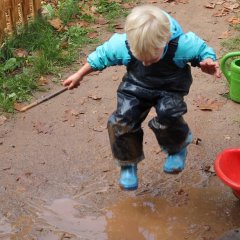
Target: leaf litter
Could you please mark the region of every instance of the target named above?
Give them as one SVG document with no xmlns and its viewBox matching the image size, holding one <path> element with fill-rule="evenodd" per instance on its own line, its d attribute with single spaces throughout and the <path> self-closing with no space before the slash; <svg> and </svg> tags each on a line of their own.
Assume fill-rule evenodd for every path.
<svg viewBox="0 0 240 240">
<path fill-rule="evenodd" d="M 219 110 L 225 103 L 226 102 L 219 101 L 215 99 L 210 99 L 206 97 L 199 95 L 194 100 L 194 101 L 196 105 L 200 110 L 204 111 L 208 111 Z"/>
<path fill-rule="evenodd" d="M 81 112 L 74 109 L 68 109 L 64 111 L 63 120 L 61 121 L 66 122 L 68 122 L 71 127 L 75 127 L 76 121 L 78 118 L 79 120 L 79 115 L 82 114 L 86 113 L 83 111 L 81 111 Z"/>
</svg>

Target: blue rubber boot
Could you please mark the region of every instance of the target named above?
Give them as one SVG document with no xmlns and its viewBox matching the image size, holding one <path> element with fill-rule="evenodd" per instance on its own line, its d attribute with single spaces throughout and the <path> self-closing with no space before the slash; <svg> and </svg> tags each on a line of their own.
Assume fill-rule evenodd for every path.
<svg viewBox="0 0 240 240">
<path fill-rule="evenodd" d="M 178 153 L 170 155 L 168 155 L 166 160 L 164 164 L 164 172 L 168 173 L 172 173 L 172 174 L 181 172 L 184 168 L 185 166 L 185 162 L 187 154 L 187 147 L 192 141 L 192 136 L 191 131 L 188 135 L 187 139 L 185 141 L 184 146 Z"/>
<path fill-rule="evenodd" d="M 121 168 L 119 182 L 120 187 L 124 190 L 136 190 L 138 187 L 137 167 L 137 165 L 135 164 L 131 164 L 133 165 L 121 166 Z"/>
</svg>

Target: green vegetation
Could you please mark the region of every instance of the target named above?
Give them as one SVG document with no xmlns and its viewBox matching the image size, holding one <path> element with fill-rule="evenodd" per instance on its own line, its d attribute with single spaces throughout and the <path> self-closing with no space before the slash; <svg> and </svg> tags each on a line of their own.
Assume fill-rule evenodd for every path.
<svg viewBox="0 0 240 240">
<path fill-rule="evenodd" d="M 39 85 L 38 80 L 46 74 L 59 75 L 63 68 L 72 63 L 79 57 L 79 52 L 84 46 L 98 43 L 100 41 L 95 37 L 90 38 L 90 34 L 95 31 L 91 27 L 99 16 L 104 17 L 112 27 L 118 18 L 126 15 L 126 10 L 122 10 L 122 6 L 114 1 L 100 0 L 85 1 L 73 0 L 58 1 L 57 6 L 49 3 L 42 6 L 44 14 L 30 23 L 26 26 L 18 29 L 16 34 L 7 39 L 0 50 L 0 112 L 14 112 L 14 102 L 20 102 L 29 101 L 34 91 L 39 90 L 44 91 L 43 87 Z M 56 19 L 62 24 L 58 27 L 49 21 Z M 79 20 L 85 22 L 84 28 L 78 25 Z M 129 3 L 134 1 L 123 0 L 122 3 Z"/>
<path fill-rule="evenodd" d="M 223 47 L 229 52 L 238 51 L 239 51 L 240 41 L 240 35 L 239 33 L 236 37 L 232 38 L 229 39 L 222 42 Z"/>
<path fill-rule="evenodd" d="M 224 52 L 230 52 L 239 51 L 240 41 L 240 24 L 237 24 L 231 23 L 230 28 L 235 31 L 234 37 L 229 38 L 222 42 L 222 46 L 224 47 Z M 237 23 L 239 20 L 239 14 L 237 14 L 236 17 Z M 240 0 L 237 1 L 240 3 Z"/>
</svg>

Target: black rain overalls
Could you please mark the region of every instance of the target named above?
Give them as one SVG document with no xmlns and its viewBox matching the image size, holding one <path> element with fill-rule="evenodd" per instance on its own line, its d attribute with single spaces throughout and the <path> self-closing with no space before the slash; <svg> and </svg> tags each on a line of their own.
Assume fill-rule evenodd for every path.
<svg viewBox="0 0 240 240">
<path fill-rule="evenodd" d="M 151 108 L 155 108 L 157 116 L 150 121 L 148 125 L 153 131 L 161 148 L 165 150 L 168 154 L 179 152 L 189 132 L 189 127 L 182 117 L 187 111 L 187 106 L 184 101 L 183 97 L 188 94 L 192 81 L 190 66 L 186 65 L 184 68 L 180 68 L 175 64 L 173 60 L 178 44 L 178 38 L 169 42 L 168 48 L 163 58 L 156 63 L 149 66 L 145 66 L 133 56 L 126 41 L 127 47 L 132 58 L 127 67 L 127 72 L 124 76 L 122 81 L 117 91 L 117 109 L 110 117 L 108 121 L 108 129 L 111 147 L 114 158 L 117 159 L 120 165 L 125 165 L 138 162 L 144 158 L 143 147 L 143 132 L 141 125 L 147 116 Z"/>
</svg>

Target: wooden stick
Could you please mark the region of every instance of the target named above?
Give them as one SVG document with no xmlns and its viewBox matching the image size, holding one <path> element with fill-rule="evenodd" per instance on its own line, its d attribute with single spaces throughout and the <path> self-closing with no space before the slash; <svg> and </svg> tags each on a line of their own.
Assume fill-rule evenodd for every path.
<svg viewBox="0 0 240 240">
<path fill-rule="evenodd" d="M 52 98 L 66 91 L 67 90 L 69 89 L 66 87 L 62 89 L 61 89 L 56 92 L 42 98 L 37 100 L 34 102 L 28 105 L 23 107 L 18 111 L 23 112 L 24 112 L 29 109 L 42 103 L 47 101 Z"/>
</svg>

